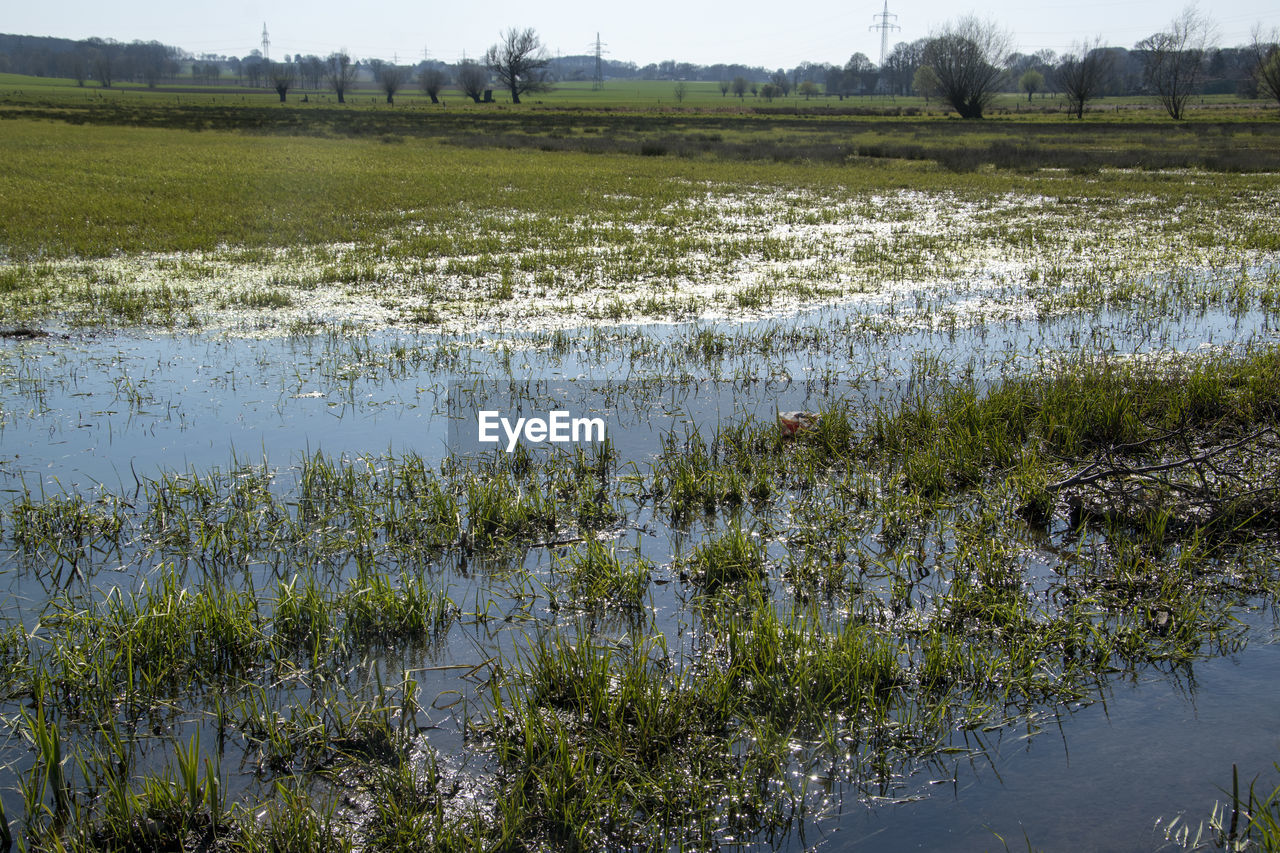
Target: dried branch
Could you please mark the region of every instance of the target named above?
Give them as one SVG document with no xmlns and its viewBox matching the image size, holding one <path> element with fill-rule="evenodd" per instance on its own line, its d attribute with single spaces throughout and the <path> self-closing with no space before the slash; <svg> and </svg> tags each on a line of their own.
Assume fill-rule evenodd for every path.
<svg viewBox="0 0 1280 853">
<path fill-rule="evenodd" d="M 1144 477 L 1155 479 L 1150 475 L 1188 468 L 1193 468 L 1231 451 L 1256 441 L 1268 434 L 1275 435 L 1275 430 L 1271 427 L 1266 427 L 1234 442 L 1179 459 L 1174 461 L 1139 467 L 1132 467 L 1119 463 L 1114 463 L 1100 471 L 1096 470 L 1105 463 L 1101 460 L 1095 461 L 1070 477 L 1048 485 L 1046 489 L 1049 493 L 1054 494 L 1071 487 L 1091 485 L 1110 478 L 1125 477 Z"/>
</svg>

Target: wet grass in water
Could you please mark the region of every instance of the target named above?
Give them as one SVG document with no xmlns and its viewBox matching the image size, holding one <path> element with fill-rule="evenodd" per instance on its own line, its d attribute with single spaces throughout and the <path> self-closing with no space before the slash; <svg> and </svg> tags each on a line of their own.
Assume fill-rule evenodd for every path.
<svg viewBox="0 0 1280 853">
<path fill-rule="evenodd" d="M 1274 230 L 1265 227 L 1276 197 L 1268 174 L 1206 172 L 1201 180 L 1179 172 L 982 170 L 960 175 L 926 161 L 893 156 L 812 163 L 637 157 L 622 153 L 504 151 L 502 157 L 423 139 L 403 148 L 363 139 L 323 139 L 49 124 L 14 118 L 6 152 L 15 165 L 6 177 L 6 262 L 0 266 L 0 300 L 15 325 L 210 328 L 255 332 L 346 322 L 365 327 L 430 325 L 447 329 L 558 327 L 573 324 L 775 312 L 912 286 L 928 291 L 941 280 L 974 289 L 987 308 L 1016 316 L 1029 301 L 1041 316 L 1138 304 L 1158 312 L 1181 306 L 1272 304 L 1274 287 L 1257 285 L 1273 274 Z M 949 287 L 920 319 L 934 324 L 956 310 Z M 985 315 L 969 304 L 960 309 L 967 322 Z M 182 162 L 183 169 L 156 172 L 156 162 Z M 437 167 L 417 168 L 425 149 Z M 48 164 L 69 164 L 55 176 Z M 809 119 L 805 134 L 823 125 Z"/>
<path fill-rule="evenodd" d="M 36 848 L 426 849 L 771 846 L 794 841 L 827 814 L 819 779 L 856 797 L 893 796 L 924 766 L 956 779 L 958 760 L 982 756 L 982 734 L 1107 698 L 1112 683 L 1156 678 L 1244 647 L 1241 609 L 1275 601 L 1277 358 L 1274 345 L 1185 357 L 1050 359 L 1021 337 L 1063 328 L 1050 350 L 1177 350 L 1177 323 L 1211 316 L 1207 340 L 1272 334 L 1276 270 L 1272 175 L 1235 172 L 1241 156 L 1179 130 L 1092 125 L 1067 140 L 1057 126 L 850 126 L 842 119 L 729 117 L 713 133 L 687 134 L 640 116 L 460 116 L 447 141 L 309 138 L 114 126 L 192 114 L 142 110 L 90 116 L 96 127 L 8 120 L 0 293 L 7 318 L 0 423 L 42 419 L 50 401 L 86 380 L 68 342 L 17 325 L 206 327 L 291 335 L 293 374 L 267 389 L 287 400 L 319 393 L 354 410 L 378 383 L 621 365 L 616 375 L 734 379 L 804 374 L 859 395 L 823 401 L 815 426 L 785 441 L 768 413 L 667 436 L 653 459 L 621 466 L 615 454 L 450 458 L 438 465 L 411 453 L 303 459 L 153 474 L 110 489 L 17 488 L 2 517 L 13 601 L 0 628 L 0 715 L 10 735 L 0 829 Z M 108 370 L 115 406 L 142 420 L 164 405 L 163 367 L 122 363 Z M 609 325 L 620 320 L 772 312 L 855 299 L 841 311 L 750 326 L 692 323 L 664 333 Z M 943 353 L 909 362 L 885 351 L 920 331 L 959 350 L 1002 335 L 973 380 Z M 1266 840 L 1275 797 L 1237 793 L 1229 835 Z M 1099 168 L 1139 154 L 1150 164 L 1227 170 L 1201 173 Z M 430 322 L 431 335 L 375 336 L 362 329 Z M 400 120 L 390 113 L 348 116 L 348 125 Z M 582 120 L 601 127 L 549 137 Z M 472 151 L 479 144 L 551 150 Z M 492 334 L 517 322 L 529 335 Z"/>
<path fill-rule="evenodd" d="M 618 556 L 617 549 L 591 537 L 583 544 L 575 547 L 566 554 L 556 556 L 557 571 L 563 576 L 566 593 L 571 600 L 590 607 L 619 607 L 637 611 L 642 605 L 648 588 L 653 567 L 641 557 L 633 556 L 625 559 Z"/>
<path fill-rule="evenodd" d="M 1245 452 L 1269 447 L 1278 411 L 1274 347 L 1163 363 L 1086 361 L 994 385 L 927 384 L 869 410 L 833 405 L 793 441 L 751 418 L 723 424 L 712 435 L 669 437 L 648 471 L 612 468 L 607 457 L 514 455 L 434 468 L 418 457 L 303 458 L 287 473 L 259 465 L 142 480 L 132 495 L 20 495 L 3 514 L 17 572 L 62 566 L 61 593 L 4 632 L 4 691 L 12 703 L 37 694 L 40 704 L 15 724 L 39 746 L 35 759 L 5 758 L 18 775 L 25 836 L 80 847 L 125 847 L 147 834 L 216 834 L 228 844 L 270 844 L 290 833 L 320 847 L 372 843 L 403 847 L 410 827 L 441 847 L 536 839 L 563 845 L 706 844 L 731 838 L 768 842 L 823 814 L 804 781 L 816 767 L 834 768 L 867 795 L 889 791 L 920 762 L 946 761 L 961 734 L 1105 696 L 1108 682 L 1239 650 L 1245 638 L 1232 616 L 1242 594 L 1269 600 L 1280 585 L 1265 542 L 1275 531 L 1274 472 Z M 515 616 L 522 639 L 485 647 L 465 716 L 470 751 L 491 755 L 497 768 L 475 808 L 449 805 L 454 792 L 478 784 L 433 764 L 413 665 L 395 664 L 396 651 L 435 646 L 462 629 L 487 631 Z M 685 555 L 657 564 L 599 534 L 643 509 L 705 529 Z M 231 741 L 267 787 L 231 797 L 244 783 L 191 739 Z M 332 804 L 334 772 L 355 772 L 375 803 L 365 819 Z M 107 583 L 120 560 L 154 567 L 132 592 Z M 649 600 L 671 588 L 685 602 L 673 624 L 653 618 Z M 154 725 L 175 731 L 157 765 L 135 733 Z M 596 631 L 601 606 L 630 613 L 620 640 Z M 529 554 L 564 544 L 545 580 L 522 565 Z M 745 467 L 765 487 L 728 500 L 723 485 Z M 1028 552 L 1053 566 L 1045 578 L 1028 576 Z M 1047 551 L 1037 527 L 1065 518 Z M 582 502 L 614 509 L 583 519 Z M 240 809 L 267 802 L 263 822 Z M 464 580 L 471 560 L 487 579 Z M 569 602 L 579 624 L 559 621 Z"/>
<path fill-rule="evenodd" d="M 698 587 L 710 593 L 718 592 L 724 586 L 757 584 L 765 579 L 766 569 L 764 549 L 751 531 L 743 528 L 738 520 L 723 533 L 695 547 L 687 561 L 689 577 Z"/>
</svg>

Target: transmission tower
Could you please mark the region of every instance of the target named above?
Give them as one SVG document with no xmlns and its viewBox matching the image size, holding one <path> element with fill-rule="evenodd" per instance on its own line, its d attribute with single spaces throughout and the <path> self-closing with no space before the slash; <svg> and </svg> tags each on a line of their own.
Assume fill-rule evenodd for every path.
<svg viewBox="0 0 1280 853">
<path fill-rule="evenodd" d="M 879 60 L 879 67 L 883 69 L 888 52 L 888 39 L 890 30 L 901 30 L 900 26 L 890 22 L 890 18 L 896 19 L 898 15 L 889 13 L 887 0 L 885 0 L 883 12 L 872 17 L 879 19 L 879 23 L 872 25 L 868 30 L 881 30 L 881 48 Z"/>
<path fill-rule="evenodd" d="M 270 41 L 266 23 L 264 22 L 262 34 L 262 48 L 261 50 L 264 61 L 269 59 L 269 49 Z"/>
<path fill-rule="evenodd" d="M 603 63 L 602 58 L 604 51 L 604 46 L 600 39 L 600 35 L 598 31 L 594 45 L 594 71 L 592 85 L 592 90 L 602 90 L 604 86 Z"/>
</svg>

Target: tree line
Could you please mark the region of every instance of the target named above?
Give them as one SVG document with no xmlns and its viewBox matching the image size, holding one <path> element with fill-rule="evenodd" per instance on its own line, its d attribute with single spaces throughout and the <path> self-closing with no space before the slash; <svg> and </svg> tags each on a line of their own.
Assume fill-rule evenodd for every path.
<svg viewBox="0 0 1280 853">
<path fill-rule="evenodd" d="M 704 66 L 670 60 L 638 68 L 633 63 L 603 62 L 609 78 L 672 79 L 677 100 L 683 100 L 686 80 L 715 80 L 723 97 L 838 97 L 876 95 L 890 98 L 912 94 L 940 100 L 965 117 L 980 117 L 998 92 L 1063 94 L 1072 112 L 1081 117 L 1089 101 L 1109 95 L 1152 94 L 1173 118 L 1182 118 L 1188 99 L 1195 94 L 1224 94 L 1280 100 L 1280 33 L 1255 28 L 1251 44 L 1225 49 L 1213 45 L 1213 22 L 1190 6 L 1163 29 L 1127 48 L 1105 45 L 1100 37 L 1078 44 L 1061 57 L 1048 50 L 1025 55 L 1012 50 L 1013 36 L 995 23 L 970 16 L 948 24 L 925 39 L 897 43 L 879 67 L 859 52 L 842 65 L 804 62 L 788 70 L 723 64 Z M 552 60 L 533 28 L 510 28 L 479 58 L 451 64 L 428 60 L 409 66 L 376 59 L 357 60 L 341 50 L 325 56 L 299 54 L 274 63 L 255 50 L 245 57 L 193 56 L 158 42 L 123 43 L 95 38 L 82 41 L 0 34 L 0 71 L 63 77 L 107 87 L 126 80 L 153 86 L 182 79 L 206 85 L 230 83 L 275 89 L 283 102 L 291 89 L 332 90 L 340 104 L 357 82 L 374 84 L 392 104 L 397 93 L 415 83 L 435 104 L 448 86 L 477 102 L 491 99 L 495 87 L 519 104 L 521 95 L 545 89 L 557 81 L 586 79 L 595 57 L 579 56 Z"/>
<path fill-rule="evenodd" d="M 1088 103 L 1107 94 L 1146 94 L 1154 96 L 1174 120 L 1183 119 L 1188 101 L 1194 95 L 1214 92 L 1205 82 L 1227 76 L 1237 94 L 1280 101 L 1280 31 L 1265 33 L 1258 24 L 1248 46 L 1227 51 L 1213 47 L 1214 23 L 1191 5 L 1169 22 L 1168 27 L 1138 41 L 1132 51 L 1102 45 L 1101 38 L 1075 44 L 1070 52 L 1055 61 L 1051 53 L 1033 55 L 1028 63 L 1011 50 L 1012 36 L 993 22 L 964 17 L 923 42 L 919 55 L 919 65 L 913 77 L 913 87 L 925 95 L 934 94 L 965 118 L 981 117 L 997 93 L 1013 83 L 1030 97 L 1051 84 L 1064 96 L 1072 113 L 1081 118 Z M 1045 68 L 1045 73 L 1033 66 L 1037 62 Z"/>
<path fill-rule="evenodd" d="M 91 80 L 105 87 L 125 81 L 142 83 L 151 86 L 173 79 L 181 73 L 186 56 L 180 49 L 155 41 L 123 43 L 108 39 L 92 38 L 80 41 L 43 37 L 0 34 L 0 71 L 46 77 L 61 77 L 75 80 L 81 85 Z"/>
</svg>

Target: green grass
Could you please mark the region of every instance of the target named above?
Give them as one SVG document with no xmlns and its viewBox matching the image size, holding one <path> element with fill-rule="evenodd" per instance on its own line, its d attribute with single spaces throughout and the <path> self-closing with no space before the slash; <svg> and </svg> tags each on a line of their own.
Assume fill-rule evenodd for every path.
<svg viewBox="0 0 1280 853">
<path fill-rule="evenodd" d="M 534 365 L 621 364 L 662 399 L 687 377 L 778 378 L 801 359 L 834 388 L 910 388 L 901 397 L 823 400 L 817 427 L 784 441 L 770 417 L 733 416 L 702 433 L 668 434 L 655 458 L 620 466 L 617 453 L 459 457 L 309 455 L 288 462 L 139 475 L 129 487 L 17 489 L 0 509 L 6 565 L 16 589 L 48 591 L 9 609 L 0 628 L 0 713 L 18 745 L 3 752 L 8 832 L 31 848 L 119 849 L 182 844 L 248 849 L 704 848 L 736 842 L 768 845 L 825 819 L 816 775 L 847 780 L 852 796 L 882 794 L 924 767 L 986 760 L 967 736 L 1106 698 L 1117 678 L 1143 684 L 1244 646 L 1240 603 L 1276 600 L 1278 360 L 1275 344 L 1229 347 L 1196 356 L 1056 358 L 1021 341 L 1065 316 L 1077 327 L 1161 329 L 1208 311 L 1245 322 L 1276 307 L 1274 128 L 1246 112 L 1179 125 L 1122 114 L 1073 123 L 1049 114 L 961 124 L 934 117 L 718 113 L 717 95 L 697 86 L 681 110 L 640 108 L 661 86 L 639 87 L 633 106 L 565 89 L 592 109 L 558 110 L 551 103 L 428 112 L 417 104 L 280 107 L 264 96 L 151 92 L 27 92 L 0 96 L 6 131 L 0 163 L 0 296 L 9 322 L 140 328 L 202 326 L 291 331 L 292 372 L 263 386 L 283 399 L 319 386 L 353 407 L 363 390 L 448 375 L 508 379 Z M 5 341 L 3 418 L 42 418 L 52 398 L 79 390 L 79 337 Z M 981 383 L 938 355 L 891 367 L 891 335 L 923 328 L 974 336 L 1017 329 L 1018 342 L 983 364 L 1003 380 Z M 748 313 L 867 296 L 869 307 L 743 327 L 690 323 L 658 335 L 614 321 Z M 350 299 L 441 330 L 437 336 L 365 335 L 357 322 L 317 334 L 318 319 Z M 114 404 L 132 415 L 175 402 L 156 398 L 166 368 L 110 366 Z M 1248 794 L 1252 837 L 1269 839 L 1275 797 Z M 437 753 L 438 725 L 458 727 L 460 754 Z M 548 319 L 548 329 L 517 337 L 488 329 Z"/>
<path fill-rule="evenodd" d="M 424 121 L 410 113 L 143 104 L 130 107 L 12 107 L 0 176 L 0 300 L 16 325 L 281 329 L 361 296 L 357 325 L 421 325 L 457 329 L 522 320 L 536 324 L 687 318 L 715 309 L 734 314 L 774 312 L 795 303 L 819 304 L 899 283 L 960 279 L 979 258 L 999 255 L 1020 265 L 1002 285 L 1004 304 L 1032 298 L 1045 315 L 1145 302 L 1153 312 L 1197 303 L 1248 306 L 1275 294 L 1246 281 L 1246 271 L 1278 243 L 1265 215 L 1276 199 L 1269 173 L 1280 156 L 1280 125 L 1243 121 L 1165 126 L 1151 122 L 1004 121 L 983 123 L 811 116 L 647 115 L 566 111 L 463 113 Z M 1198 274 L 1205 269 L 1240 271 L 1236 282 Z M 1197 270 L 1197 284 L 1168 273 L 1181 265 Z M 1185 168 L 1213 172 L 1213 180 L 1186 180 Z M 1134 284 L 1150 276 L 1169 283 L 1155 289 Z M 864 234 L 891 223 L 889 233 L 872 241 Z M 1171 222 L 1161 213 L 1176 206 L 1184 212 Z M 54 122 L 25 119 L 44 110 Z M 226 129 L 191 132 L 210 122 Z"/>
<path fill-rule="evenodd" d="M 766 560 L 764 548 L 752 531 L 743 528 L 740 523 L 736 522 L 727 531 L 695 547 L 688 559 L 688 571 L 693 582 L 707 592 L 714 593 L 723 587 L 760 582 L 765 578 Z"/>
<path fill-rule="evenodd" d="M 566 554 L 556 558 L 557 570 L 563 574 L 567 594 L 573 600 L 587 607 L 601 608 L 607 605 L 635 610 L 643 604 L 653 566 L 637 556 L 625 562 L 617 555 L 616 550 L 595 539 L 589 539 L 586 543 L 575 547 Z"/>
<path fill-rule="evenodd" d="M 589 81 L 566 81 L 555 84 L 551 90 L 527 96 L 521 106 L 528 111 L 541 108 L 660 109 L 689 111 L 798 110 L 843 110 L 873 114 L 900 114 L 905 110 L 944 115 L 949 111 L 936 99 L 927 100 L 917 96 L 847 96 L 842 98 L 817 95 L 809 99 L 797 92 L 770 100 L 748 93 L 741 98 L 720 92 L 718 81 L 684 81 L 685 99 L 677 100 L 674 81 L 608 79 L 600 90 Z M 91 80 L 79 87 L 73 79 L 30 76 L 0 73 L 0 94 L 18 103 L 32 96 L 43 98 L 56 97 L 69 102 L 115 98 L 145 99 L 162 103 L 243 103 L 278 106 L 278 96 L 271 88 L 249 88 L 226 76 L 209 85 L 185 80 L 164 83 L 152 88 L 127 80 L 104 89 Z M 1020 93 L 998 94 L 989 115 L 1065 111 L 1065 101 L 1058 94 L 1046 93 L 1029 101 Z M 1218 95 L 1194 97 L 1189 105 L 1191 113 L 1230 110 L 1256 113 L 1271 110 L 1266 101 Z M 447 87 L 441 95 L 447 108 L 486 111 L 512 108 L 508 93 L 495 86 L 495 103 L 475 105 L 458 90 Z M 1104 97 L 1090 102 L 1089 112 L 1101 114 L 1155 105 L 1152 96 Z M 382 90 L 360 86 L 347 91 L 347 107 L 388 110 Z M 290 90 L 287 103 L 301 107 L 304 94 L 308 105 L 336 105 L 336 96 L 327 87 L 316 90 L 298 86 Z M 414 85 L 408 85 L 396 94 L 394 109 L 439 109 Z"/>
<path fill-rule="evenodd" d="M 812 768 L 837 763 L 863 786 L 909 773 L 914 765 L 953 754 L 955 733 L 1003 725 L 1028 713 L 1101 698 L 1111 677 L 1132 678 L 1239 649 L 1242 636 L 1232 614 L 1241 592 L 1271 598 L 1280 587 L 1275 564 L 1254 542 L 1276 528 L 1274 472 L 1235 467 L 1247 454 L 1213 457 L 1242 477 L 1205 493 L 1233 516 L 1178 515 L 1179 494 L 1155 490 L 1136 513 L 1078 518 L 1078 539 L 1040 590 L 1025 579 L 1022 555 L 1044 536 L 1018 518 L 1026 496 L 1103 458 L 1136 469 L 1185 445 L 1211 449 L 1277 423 L 1276 348 L 1155 365 L 1082 361 L 984 390 L 946 383 L 857 417 L 832 405 L 815 429 L 784 443 L 753 419 L 724 424 L 705 440 L 699 475 L 715 481 L 750 456 L 777 485 L 709 530 L 685 557 L 661 567 L 591 537 L 548 562 L 550 582 L 521 567 L 529 540 L 521 490 L 553 483 L 539 512 L 577 499 L 572 483 L 584 480 L 629 514 L 656 474 L 612 474 L 607 457 L 499 458 L 432 471 L 415 458 L 301 459 L 290 479 L 253 466 L 139 483 L 140 507 L 107 492 L 96 498 L 112 560 L 88 552 L 30 628 L 4 633 L 4 695 L 38 699 L 21 723 L 38 749 L 16 769 L 28 840 L 80 849 L 122 849 L 144 837 L 216 837 L 251 849 L 300 843 L 316 848 L 419 843 L 445 849 L 508 842 L 594 846 L 707 845 L 727 835 L 757 839 L 788 831 L 818 806 L 804 780 Z M 503 631 L 519 640 L 471 669 L 488 673 L 467 704 L 468 751 L 486 754 L 499 770 L 479 807 L 449 804 L 463 784 L 423 751 L 416 669 L 400 651 L 429 648 L 457 631 Z M 139 768 L 138 722 L 173 706 L 236 744 L 268 786 L 227 802 L 228 772 L 185 733 L 163 749 L 168 761 Z M 40 552 L 45 539 L 79 542 L 77 529 L 31 521 L 84 514 L 74 498 L 25 494 L 5 511 L 7 541 Z M 697 643 L 683 647 L 643 609 L 658 580 L 688 597 L 680 630 L 696 630 Z M 322 781 L 338 768 L 371 798 L 370 820 L 351 824 Z M 469 555 L 485 576 L 457 607 L 434 576 Z M 103 586 L 123 557 L 140 567 L 164 561 L 134 592 Z M 622 638 L 605 638 L 592 628 L 603 604 L 631 612 Z M 896 543 L 874 541 L 877 520 L 912 513 Z M 653 469 L 668 471 L 690 446 L 671 439 Z M 1041 511 L 1056 518 L 1071 512 L 1054 494 Z M 259 592 L 250 567 L 280 579 Z M 1233 488 L 1258 503 L 1241 514 Z M 399 546 L 434 541 L 433 553 Z M 566 601 L 581 623 L 563 622 Z"/>
</svg>

